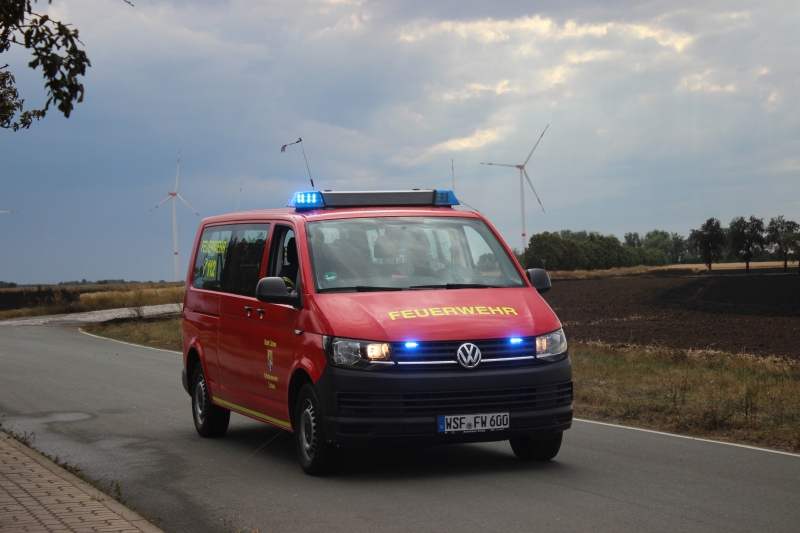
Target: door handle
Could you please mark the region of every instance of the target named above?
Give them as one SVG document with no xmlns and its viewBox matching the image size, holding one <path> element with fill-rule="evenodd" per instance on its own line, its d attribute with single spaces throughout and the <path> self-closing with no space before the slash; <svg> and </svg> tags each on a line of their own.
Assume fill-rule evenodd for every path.
<svg viewBox="0 0 800 533">
<path fill-rule="evenodd" d="M 264 309 L 258 309 L 256 310 L 259 316 L 259 318 L 263 318 L 265 311 Z"/>
<path fill-rule="evenodd" d="M 248 317 L 250 315 L 253 309 L 249 306 L 244 306 L 244 309 Z"/>
</svg>

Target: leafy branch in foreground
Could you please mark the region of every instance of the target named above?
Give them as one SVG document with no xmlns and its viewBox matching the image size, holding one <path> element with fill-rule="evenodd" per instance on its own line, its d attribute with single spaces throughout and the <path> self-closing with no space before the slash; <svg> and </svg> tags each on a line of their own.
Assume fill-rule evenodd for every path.
<svg viewBox="0 0 800 533">
<path fill-rule="evenodd" d="M 14 76 L 6 69 L 8 65 L 0 67 L 0 127 L 16 131 L 29 128 L 33 121 L 44 117 L 52 104 L 68 119 L 75 104 L 83 101 L 84 87 L 77 76 L 84 76 L 91 64 L 82 46 L 78 30 L 67 24 L 52 19 L 46 14 L 42 15 L 34 12 L 31 5 L 38 0 L 0 0 L 0 54 L 9 50 L 12 45 L 19 45 L 32 52 L 33 58 L 27 65 L 34 70 L 41 67 L 48 97 L 43 108 L 23 111 L 24 100 L 19 97 Z M 14 121 L 18 112 L 20 117 Z M 122 0 L 131 5 L 130 1 Z"/>
</svg>

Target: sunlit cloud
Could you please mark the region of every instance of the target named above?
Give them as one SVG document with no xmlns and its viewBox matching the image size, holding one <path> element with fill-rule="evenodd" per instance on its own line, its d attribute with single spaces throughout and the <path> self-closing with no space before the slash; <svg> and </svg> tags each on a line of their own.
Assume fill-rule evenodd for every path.
<svg viewBox="0 0 800 533">
<path fill-rule="evenodd" d="M 708 70 L 703 73 L 692 74 L 681 79 L 678 85 L 678 89 L 682 89 L 691 91 L 712 92 L 726 92 L 731 93 L 737 90 L 736 84 L 731 83 L 723 86 L 712 82 L 709 78 L 713 71 L 714 70 Z"/>
</svg>

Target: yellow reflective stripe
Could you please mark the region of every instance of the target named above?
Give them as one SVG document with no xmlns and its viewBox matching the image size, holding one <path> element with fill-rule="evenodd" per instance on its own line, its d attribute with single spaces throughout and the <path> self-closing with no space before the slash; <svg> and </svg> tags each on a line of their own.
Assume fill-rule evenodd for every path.
<svg viewBox="0 0 800 533">
<path fill-rule="evenodd" d="M 293 281 L 287 277 L 283 277 L 284 282 L 287 283 L 293 288 L 295 287 L 295 285 Z"/>
<path fill-rule="evenodd" d="M 228 402 L 217 397 L 212 397 L 212 401 L 231 408 L 243 412 L 286 428 L 291 428 L 291 424 L 268 416 L 263 414 L 237 405 L 230 402 Z"/>
</svg>

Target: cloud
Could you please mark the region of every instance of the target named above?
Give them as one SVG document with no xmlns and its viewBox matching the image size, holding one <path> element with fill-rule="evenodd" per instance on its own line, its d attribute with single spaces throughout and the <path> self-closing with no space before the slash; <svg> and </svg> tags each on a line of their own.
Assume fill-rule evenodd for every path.
<svg viewBox="0 0 800 533">
<path fill-rule="evenodd" d="M 515 189 L 478 162 L 523 160 L 545 125 L 551 124 L 528 168 L 548 213 L 529 212 L 529 230 L 580 228 L 621 233 L 659 228 L 686 233 L 697 220 L 749 213 L 770 217 L 797 207 L 784 199 L 800 196 L 796 172 L 800 115 L 791 104 L 800 87 L 800 47 L 795 46 L 797 5 L 752 4 L 745 13 L 731 13 L 729 4 L 658 0 L 629 9 L 627 2 L 536 4 L 517 2 L 418 2 L 210 0 L 138 0 L 135 7 L 105 0 L 57 0 L 44 6 L 78 28 L 92 63 L 85 80 L 86 96 L 68 121 L 53 114 L 27 132 L 4 134 L 0 149 L 4 175 L 18 177 L 3 183 L 4 202 L 21 215 L 2 219 L 8 247 L 25 252 L 0 257 L 2 275 L 18 282 L 90 277 L 152 279 L 171 278 L 172 244 L 170 213 L 150 215 L 148 211 L 174 183 L 174 152 L 182 149 L 181 192 L 204 215 L 234 210 L 240 181 L 244 179 L 242 210 L 283 206 L 293 190 L 309 182 L 301 152 L 279 153 L 280 145 L 301 135 L 315 183 L 326 188 L 444 187 L 450 184 L 450 159 L 455 159 L 459 195 L 484 212 L 503 235 L 518 246 L 519 214 L 506 209 L 504 196 Z M 24 67 L 30 59 L 18 49 L 4 54 L 30 107 L 45 100 L 40 73 Z M 78 259 L 53 264 L 52 256 L 70 256 L 74 235 L 102 244 Z M 197 221 L 179 216 L 182 262 L 188 256 Z M 94 205 L 108 209 L 100 219 Z"/>
<path fill-rule="evenodd" d="M 681 79 L 677 88 L 680 90 L 687 90 L 695 92 L 726 92 L 731 93 L 737 90 L 736 84 L 732 83 L 724 85 L 715 84 L 708 79 L 714 71 L 712 69 L 704 72 L 690 75 Z"/>
<path fill-rule="evenodd" d="M 492 93 L 499 95 L 511 92 L 516 92 L 519 90 L 510 87 L 510 80 L 506 79 L 493 86 L 479 83 L 472 83 L 460 90 L 455 92 L 447 92 L 442 95 L 442 99 L 446 101 L 455 100 L 462 100 L 481 96 L 485 93 Z"/>
<path fill-rule="evenodd" d="M 501 139 L 504 129 L 500 127 L 485 129 L 478 129 L 471 136 L 460 138 L 455 138 L 438 144 L 429 149 L 429 153 L 434 153 L 450 151 L 474 150 Z"/>
<path fill-rule="evenodd" d="M 416 22 L 404 27 L 400 32 L 398 39 L 403 42 L 416 42 L 434 37 L 451 35 L 474 39 L 484 44 L 502 43 L 510 41 L 514 38 L 521 40 L 527 39 L 550 40 L 577 39 L 585 37 L 601 38 L 611 34 L 628 35 L 640 40 L 652 39 L 662 46 L 672 48 L 679 53 L 694 40 L 691 35 L 655 25 L 611 22 L 596 24 L 588 23 L 580 24 L 570 19 L 560 26 L 551 19 L 537 15 L 533 17 L 523 17 L 511 20 L 497 20 L 489 19 L 467 22 L 448 21 L 434 22 Z"/>
</svg>

